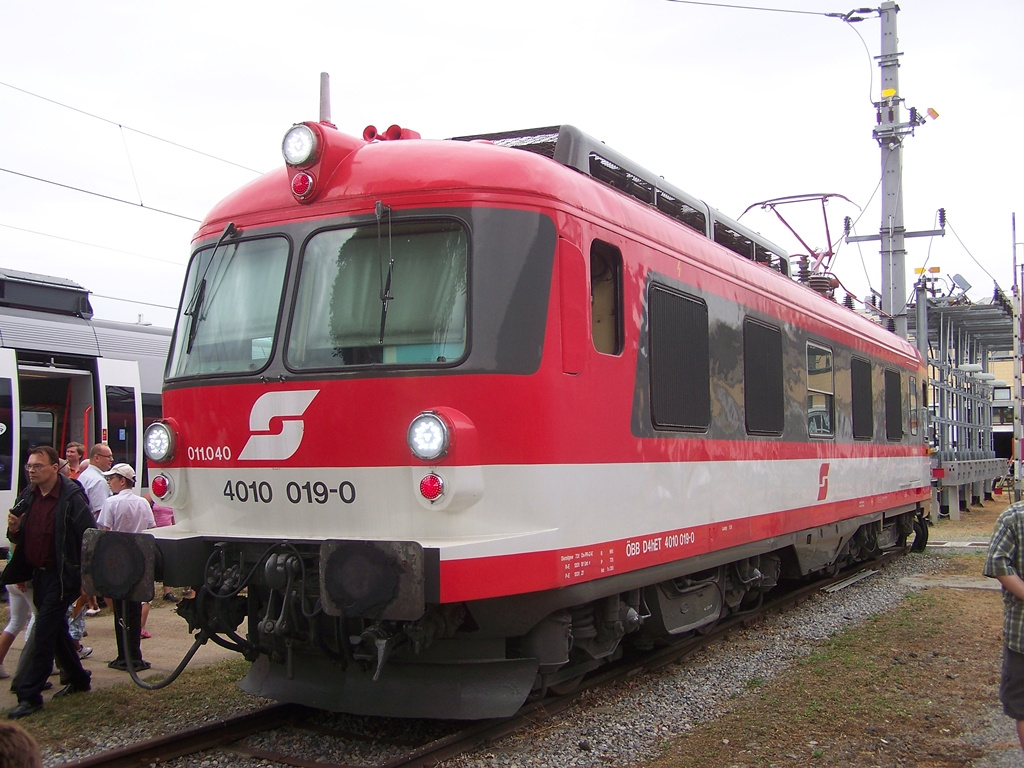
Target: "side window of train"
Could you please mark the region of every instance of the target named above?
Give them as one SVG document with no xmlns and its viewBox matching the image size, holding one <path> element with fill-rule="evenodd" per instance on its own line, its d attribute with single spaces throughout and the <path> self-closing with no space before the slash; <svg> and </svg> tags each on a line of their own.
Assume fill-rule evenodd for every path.
<svg viewBox="0 0 1024 768">
<path fill-rule="evenodd" d="M 808 434 L 813 437 L 834 437 L 834 379 L 833 356 L 831 349 L 808 343 L 806 363 L 807 371 L 807 406 Z"/>
<path fill-rule="evenodd" d="M 781 435 L 784 425 L 783 352 L 781 329 L 748 318 L 744 323 L 744 395 L 747 433 Z"/>
<path fill-rule="evenodd" d="M 885 398 L 885 412 L 886 434 L 887 439 L 891 441 L 899 441 L 903 439 L 903 393 L 901 372 L 887 368 L 884 372 Z"/>
<path fill-rule="evenodd" d="M 852 419 L 853 435 L 855 439 L 871 439 L 873 435 L 873 422 L 871 365 L 868 361 L 853 357 L 851 361 Z"/>
<path fill-rule="evenodd" d="M 919 419 L 916 377 L 911 376 L 909 379 L 909 385 L 908 389 L 909 397 L 909 422 L 911 435 L 916 436 L 919 430 Z"/>
<path fill-rule="evenodd" d="M 710 425 L 710 368 L 708 312 L 706 304 L 702 300 L 652 284 L 649 291 L 649 326 L 651 406 L 652 422 L 656 428 L 691 431 L 706 431 Z"/>
<path fill-rule="evenodd" d="M 619 355 L 623 350 L 622 291 L 622 256 L 619 248 L 596 239 L 591 245 L 590 264 L 592 313 L 592 336 L 595 349 L 599 352 L 611 355 Z"/>
</svg>

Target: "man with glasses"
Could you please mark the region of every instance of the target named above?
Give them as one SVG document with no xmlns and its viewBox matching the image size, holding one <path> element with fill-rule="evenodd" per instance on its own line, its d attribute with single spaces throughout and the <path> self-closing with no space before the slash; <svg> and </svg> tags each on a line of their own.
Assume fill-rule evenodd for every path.
<svg viewBox="0 0 1024 768">
<path fill-rule="evenodd" d="M 113 462 L 113 455 L 111 450 L 105 443 L 98 443 L 93 445 L 89 458 L 89 466 L 81 472 L 78 478 L 88 497 L 90 508 L 94 516 L 98 515 L 105 500 L 112 494 L 103 473 L 111 469 Z"/>
<path fill-rule="evenodd" d="M 30 484 L 19 496 L 9 513 L 7 535 L 14 545 L 12 557 L 0 579 L 3 584 L 32 581 L 37 612 L 34 633 L 35 645 L 26 671 L 19 676 L 16 689 L 19 704 L 7 714 L 9 718 L 22 718 L 43 709 L 42 694 L 56 657 L 68 683 L 54 698 L 91 689 L 91 673 L 84 669 L 70 635 L 66 617 L 68 607 L 81 592 L 81 548 L 85 530 L 97 526 L 81 485 L 59 473 L 60 458 L 52 446 L 40 446 L 31 451 L 26 468 Z"/>
</svg>

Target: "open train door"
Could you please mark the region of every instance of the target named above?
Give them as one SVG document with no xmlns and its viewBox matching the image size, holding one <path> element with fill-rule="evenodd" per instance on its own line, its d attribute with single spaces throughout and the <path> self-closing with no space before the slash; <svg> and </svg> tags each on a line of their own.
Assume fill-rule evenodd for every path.
<svg viewBox="0 0 1024 768">
<path fill-rule="evenodd" d="M 16 354 L 13 349 L 0 348 L 0 511 L 6 519 L 6 513 L 13 505 L 17 492 L 19 465 L 18 447 L 20 443 L 19 395 L 18 374 Z M 5 545 L 6 540 L 0 532 L 0 545 Z"/>
<path fill-rule="evenodd" d="M 129 361 L 97 358 L 98 383 L 97 388 L 102 405 L 99 415 L 100 440 L 106 442 L 114 456 L 114 463 L 128 462 L 140 474 L 142 462 L 141 446 L 137 438 L 138 426 L 142 424 L 142 409 L 140 376 L 138 364 L 134 361 Z"/>
</svg>

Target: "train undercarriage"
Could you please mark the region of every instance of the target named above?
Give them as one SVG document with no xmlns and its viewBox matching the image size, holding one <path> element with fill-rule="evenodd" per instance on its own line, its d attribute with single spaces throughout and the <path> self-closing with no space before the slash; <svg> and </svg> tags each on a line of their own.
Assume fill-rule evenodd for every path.
<svg viewBox="0 0 1024 768">
<path fill-rule="evenodd" d="M 773 540 L 557 590 L 464 603 L 423 605 L 412 619 L 408 602 L 395 616 L 383 603 L 401 604 L 403 592 L 423 593 L 390 558 L 371 548 L 361 550 L 357 581 L 348 573 L 344 596 L 320 564 L 335 562 L 323 556 L 325 544 L 228 542 L 213 543 L 195 599 L 184 601 L 178 609 L 193 631 L 240 653 L 253 664 L 241 687 L 250 693 L 334 711 L 383 716 L 477 719 L 512 715 L 528 698 L 571 689 L 584 675 L 630 651 L 641 651 L 707 631 L 723 618 L 757 608 L 765 595 L 780 584 L 829 575 L 897 548 L 921 549 L 928 530 L 918 509 L 908 509 L 886 516 L 836 523 Z"/>
</svg>

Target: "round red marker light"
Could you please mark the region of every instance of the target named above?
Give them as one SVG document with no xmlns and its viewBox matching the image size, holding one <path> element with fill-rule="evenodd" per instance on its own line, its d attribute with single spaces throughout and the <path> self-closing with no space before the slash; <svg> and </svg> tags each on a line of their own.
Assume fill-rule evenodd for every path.
<svg viewBox="0 0 1024 768">
<path fill-rule="evenodd" d="M 162 499 L 167 493 L 169 486 L 167 477 L 163 475 L 158 475 L 151 480 L 151 489 L 154 495 Z"/>
<path fill-rule="evenodd" d="M 294 175 L 291 181 L 291 189 L 294 195 L 300 198 L 307 196 L 312 191 L 313 185 L 313 179 L 311 175 L 305 172 L 301 172 Z"/>
<path fill-rule="evenodd" d="M 442 496 L 444 492 L 444 482 L 442 478 L 435 474 L 431 473 L 422 478 L 419 485 L 419 489 L 422 496 L 427 500 L 433 502 Z"/>
</svg>

